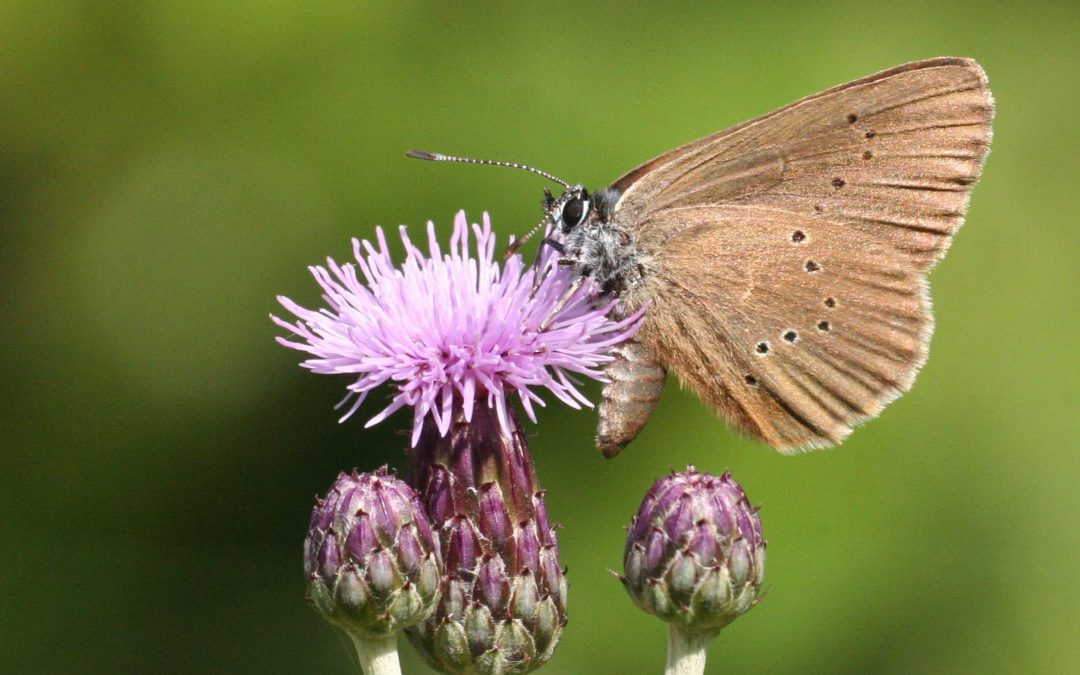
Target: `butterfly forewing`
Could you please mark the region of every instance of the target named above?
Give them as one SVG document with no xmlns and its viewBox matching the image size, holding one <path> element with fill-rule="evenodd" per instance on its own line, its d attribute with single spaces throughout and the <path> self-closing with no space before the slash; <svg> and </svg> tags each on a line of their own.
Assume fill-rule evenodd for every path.
<svg viewBox="0 0 1080 675">
<path fill-rule="evenodd" d="M 902 66 L 804 99 L 770 114 L 667 153 L 615 182 L 622 193 L 612 219 L 634 233 L 647 272 L 642 290 L 629 303 L 650 302 L 641 336 L 659 363 L 671 369 L 738 428 L 783 450 L 830 445 L 909 387 L 925 356 L 932 325 L 925 275 L 960 225 L 989 144 L 992 101 L 982 69 L 970 59 L 943 58 Z"/>
</svg>

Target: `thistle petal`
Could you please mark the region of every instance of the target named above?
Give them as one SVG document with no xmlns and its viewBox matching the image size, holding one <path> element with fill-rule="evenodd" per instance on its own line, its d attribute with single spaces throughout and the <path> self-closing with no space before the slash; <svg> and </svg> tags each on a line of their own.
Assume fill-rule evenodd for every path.
<svg viewBox="0 0 1080 675">
<path fill-rule="evenodd" d="M 376 227 L 377 247 L 370 242 L 353 240 L 354 263 L 340 265 L 331 259 L 310 270 L 323 291 L 327 308 L 313 311 L 279 295 L 279 303 L 298 320 L 293 323 L 272 315 L 274 323 L 292 333 L 292 339 L 278 338 L 278 343 L 309 355 L 300 365 L 320 374 L 346 374 L 355 378 L 339 407 L 348 406 L 339 421 L 351 418 L 371 390 L 385 383 L 395 388 L 390 402 L 364 425 L 373 426 L 403 407 L 413 407 L 412 445 L 417 445 L 425 418 L 434 421 L 440 436 L 447 436 L 459 401 L 468 422 L 477 403 L 496 409 L 503 434 L 510 434 L 514 425 L 507 398 L 516 394 L 529 418 L 535 421 L 535 405 L 545 405 L 534 389 L 544 388 L 571 407 L 589 405 L 573 375 L 602 379 L 602 366 L 611 360 L 610 348 L 631 336 L 640 325 L 641 313 L 617 320 L 610 317 L 616 305 L 601 299 L 599 289 L 590 280 L 564 305 L 563 300 L 578 272 L 549 255 L 541 257 L 538 267 L 527 267 L 517 254 L 501 264 L 495 260 L 495 237 L 486 213 L 482 225 L 471 226 L 476 238 L 471 242 L 465 212 L 457 213 L 447 253 L 440 247 L 433 223 L 427 224 L 428 244 L 426 253 L 411 242 L 404 226 L 398 230 L 408 255 L 399 269 L 393 266 L 385 233 Z"/>
</svg>

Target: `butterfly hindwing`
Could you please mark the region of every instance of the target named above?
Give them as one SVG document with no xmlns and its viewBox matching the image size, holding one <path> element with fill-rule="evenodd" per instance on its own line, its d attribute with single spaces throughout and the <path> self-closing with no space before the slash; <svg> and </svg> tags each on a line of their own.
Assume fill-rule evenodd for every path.
<svg viewBox="0 0 1080 675">
<path fill-rule="evenodd" d="M 825 446 L 841 441 L 859 421 L 877 414 L 886 403 L 907 389 L 924 360 L 932 323 L 923 275 L 889 247 L 864 234 L 847 231 L 841 225 L 762 208 L 749 209 L 718 206 L 679 209 L 679 230 L 662 251 L 666 264 L 656 270 L 651 285 L 654 300 L 639 336 L 681 380 L 740 430 L 782 450 Z M 692 276 L 684 273 L 688 265 L 696 268 Z"/>
</svg>

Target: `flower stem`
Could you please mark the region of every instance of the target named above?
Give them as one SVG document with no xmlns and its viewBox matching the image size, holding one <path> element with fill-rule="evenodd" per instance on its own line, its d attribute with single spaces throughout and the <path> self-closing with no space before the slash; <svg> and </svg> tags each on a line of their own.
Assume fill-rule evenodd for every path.
<svg viewBox="0 0 1080 675">
<path fill-rule="evenodd" d="M 350 634 L 354 644 L 362 670 L 365 675 L 401 675 L 401 672 L 396 643 L 396 636 L 379 639 L 362 639 Z"/>
<path fill-rule="evenodd" d="M 708 644 L 713 636 L 707 633 L 688 634 L 672 623 L 669 627 L 668 640 L 668 655 L 665 675 L 704 675 Z"/>
</svg>

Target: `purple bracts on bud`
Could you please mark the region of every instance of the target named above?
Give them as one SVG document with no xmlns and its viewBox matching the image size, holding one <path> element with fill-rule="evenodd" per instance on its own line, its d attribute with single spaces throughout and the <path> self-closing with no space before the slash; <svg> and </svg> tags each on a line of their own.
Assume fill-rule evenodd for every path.
<svg viewBox="0 0 1080 675">
<path fill-rule="evenodd" d="M 312 514 L 304 549 L 309 601 L 326 620 L 362 640 L 388 637 L 402 628 L 426 619 L 433 611 L 438 600 L 441 571 L 441 553 L 420 499 L 410 486 L 390 474 L 384 466 L 374 474 L 340 474 L 324 500 L 318 500 Z"/>
<path fill-rule="evenodd" d="M 566 576 L 558 561 L 558 546 L 553 528 L 548 523 L 543 493 L 538 490 L 532 463 L 522 434 L 510 407 L 513 432 L 506 433 L 498 412 L 488 406 L 476 406 L 468 422 L 459 408 L 445 437 L 433 423 L 427 423 L 411 456 L 411 480 L 422 494 L 433 526 L 439 535 L 446 564 L 440 604 L 431 619 L 406 630 L 429 664 L 445 673 L 488 675 L 529 672 L 543 664 L 552 654 L 566 622 Z"/>
<path fill-rule="evenodd" d="M 625 575 L 620 578 L 633 600 L 641 609 L 677 626 L 686 633 L 714 634 L 756 603 L 763 579 L 766 547 L 757 510 L 750 505 L 740 485 L 727 472 L 719 477 L 689 469 L 660 478 L 649 491 L 629 528 L 624 560 Z"/>
</svg>

